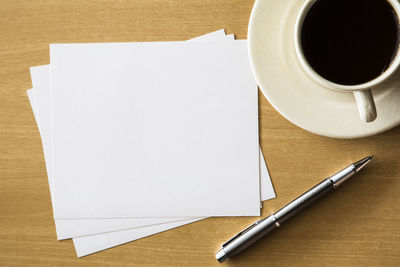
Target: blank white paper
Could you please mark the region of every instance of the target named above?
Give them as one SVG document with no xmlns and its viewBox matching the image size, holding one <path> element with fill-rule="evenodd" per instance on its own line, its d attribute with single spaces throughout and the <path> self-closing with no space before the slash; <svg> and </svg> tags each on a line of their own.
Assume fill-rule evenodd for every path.
<svg viewBox="0 0 400 267">
<path fill-rule="evenodd" d="M 62 239 L 74 237 L 131 228 L 147 225 L 152 225 L 170 221 L 175 221 L 177 218 L 164 218 L 166 219 L 157 218 L 151 219 L 147 218 L 131 219 L 77 219 L 73 220 L 69 219 L 65 220 L 61 219 L 56 220 L 57 235 L 59 239 Z M 32 82 L 36 89 L 35 92 L 39 115 L 35 116 L 38 122 L 38 126 L 41 128 L 42 141 L 46 159 L 47 173 L 52 173 L 51 168 L 52 163 L 51 151 L 50 132 L 50 103 L 49 66 L 40 66 L 31 68 Z M 275 197 L 274 191 L 261 153 L 260 170 L 261 174 L 260 178 L 261 190 L 261 197 L 262 201 Z M 195 39 L 199 41 L 204 40 L 216 39 L 218 32 L 218 37 L 224 37 L 224 30 L 215 32 L 201 36 Z M 42 123 L 39 125 L 39 117 L 42 117 Z M 52 179 L 49 178 L 49 185 L 52 186 Z M 232 40 L 233 35 L 230 35 Z M 32 107 L 35 105 L 32 102 Z"/>
<path fill-rule="evenodd" d="M 259 216 L 258 137 L 257 94 L 256 85 L 249 66 L 246 41 L 239 40 L 234 42 L 191 42 L 92 44 L 57 44 L 50 47 L 53 110 L 54 174 L 55 178 L 54 189 L 55 218 L 165 217 L 210 216 Z"/>
<path fill-rule="evenodd" d="M 161 225 L 146 227 L 142 227 L 138 229 L 109 233 L 102 235 L 90 236 L 74 239 L 74 243 L 79 256 L 83 256 L 100 250 L 137 239 L 149 235 L 173 228 L 194 221 L 192 220 L 183 221 L 168 223 L 163 227 Z M 141 219 L 97 219 L 56 220 L 58 235 L 60 231 L 68 233 L 68 229 L 73 232 L 79 231 L 83 230 L 83 234 L 87 234 L 94 231 L 110 231 L 114 226 L 114 230 L 118 230 L 118 227 L 125 227 L 124 225 L 134 226 L 142 219 L 142 223 L 150 218 L 145 218 Z M 275 197 L 275 195 L 261 151 L 260 152 L 260 171 L 261 197 L 262 201 Z M 48 77 L 48 66 L 35 67 L 31 70 L 37 70 L 34 76 L 40 77 L 40 72 Z M 47 121 L 50 121 L 49 89 L 47 91 L 47 99 L 45 95 L 45 105 L 47 109 L 44 115 L 47 115 Z M 31 102 L 39 128 L 39 116 L 34 107 L 34 101 Z M 51 149 L 46 149 L 46 140 L 42 135 L 44 150 L 46 155 L 46 150 L 51 154 Z M 161 218 L 153 218 L 153 220 L 149 221 L 149 225 L 158 223 Z M 49 160 L 46 159 L 46 165 L 48 168 L 48 173 L 51 173 L 49 166 Z M 208 37 L 210 40 L 213 33 L 202 36 L 198 38 Z M 37 78 L 37 81 L 43 80 L 41 84 L 47 84 L 43 79 Z M 85 233 L 85 226 L 89 225 L 88 232 Z M 33 92 L 29 90 L 30 101 Z M 219 31 L 223 36 L 223 30 Z M 228 36 L 233 39 L 233 35 Z M 51 185 L 50 179 L 48 184 Z M 38 88 L 44 87 L 40 85 Z"/>
</svg>

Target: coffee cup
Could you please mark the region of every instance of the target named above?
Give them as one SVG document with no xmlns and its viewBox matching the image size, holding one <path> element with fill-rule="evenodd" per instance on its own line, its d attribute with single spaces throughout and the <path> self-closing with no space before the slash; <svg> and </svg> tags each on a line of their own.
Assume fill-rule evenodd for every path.
<svg viewBox="0 0 400 267">
<path fill-rule="evenodd" d="M 399 38 L 400 5 L 397 0 L 306 0 L 298 15 L 295 26 L 295 49 L 298 60 L 305 72 L 316 82 L 326 88 L 343 92 L 354 93 L 355 99 L 361 120 L 365 122 L 371 122 L 376 119 L 377 113 L 373 96 L 371 90 L 392 75 L 400 65 Z"/>
</svg>

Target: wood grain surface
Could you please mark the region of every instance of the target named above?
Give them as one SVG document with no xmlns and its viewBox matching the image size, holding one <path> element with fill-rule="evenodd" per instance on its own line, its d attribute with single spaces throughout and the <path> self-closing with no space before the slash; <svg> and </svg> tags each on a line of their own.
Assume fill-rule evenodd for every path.
<svg viewBox="0 0 400 267">
<path fill-rule="evenodd" d="M 78 259 L 71 240 L 57 242 L 40 138 L 26 93 L 31 86 L 29 67 L 49 63 L 48 43 L 79 42 L 111 42 L 184 40 L 222 28 L 240 39 L 246 38 L 247 27 L 253 1 L 227 0 L 190 0 L 186 1 L 154 0 L 76 0 L 72 1 L 52 0 L 34 1 L 0 0 L 0 266 L 25 265 L 42 265 L 123 266 L 127 265 L 194 266 L 219 266 L 214 257 L 221 243 L 258 218 L 241 217 L 231 218 L 212 218 Z M 278 198 L 264 203 L 263 216 L 268 215 L 321 180 L 347 164 L 370 154 L 376 154 L 373 162 L 364 171 L 335 192 L 326 197 L 245 252 L 224 265 L 232 266 L 400 266 L 400 127 L 376 136 L 353 140 L 340 140 L 317 136 L 298 128 L 280 116 L 260 94 L 259 98 L 261 142 Z"/>
</svg>

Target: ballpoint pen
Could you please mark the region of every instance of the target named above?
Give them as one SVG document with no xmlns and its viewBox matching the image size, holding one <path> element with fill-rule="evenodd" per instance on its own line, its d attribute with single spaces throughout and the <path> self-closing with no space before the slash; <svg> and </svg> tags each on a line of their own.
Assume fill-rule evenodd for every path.
<svg viewBox="0 0 400 267">
<path fill-rule="evenodd" d="M 371 161 L 373 155 L 362 159 L 352 164 L 328 178 L 324 180 L 294 200 L 282 208 L 277 212 L 269 216 L 254 223 L 223 244 L 221 249 L 217 252 L 216 257 L 219 262 L 222 262 L 234 256 L 253 244 L 273 230 L 279 227 L 283 223 L 292 217 L 322 196 L 336 188 L 353 175 L 358 172 L 367 164 Z"/>
</svg>

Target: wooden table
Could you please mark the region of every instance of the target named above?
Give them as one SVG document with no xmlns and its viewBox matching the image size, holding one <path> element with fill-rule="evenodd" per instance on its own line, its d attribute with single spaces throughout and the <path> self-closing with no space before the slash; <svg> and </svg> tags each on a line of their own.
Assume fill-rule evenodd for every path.
<svg viewBox="0 0 400 267">
<path fill-rule="evenodd" d="M 218 266 L 214 256 L 222 243 L 257 218 L 212 218 L 79 259 L 76 256 L 71 240 L 57 242 L 40 138 L 26 93 L 31 86 L 29 67 L 49 63 L 48 43 L 77 42 L 108 42 L 184 40 L 222 28 L 239 38 L 246 38 L 248 19 L 254 1 L 224 0 L 181 1 L 153 0 L 102 0 L 48 1 L 0 0 L 0 254 L 0 266 L 40 264 L 52 266 L 78 264 L 91 266 L 106 265 L 153 265 Z M 372 265 L 400 266 L 400 127 L 374 137 L 352 140 L 338 140 L 314 135 L 295 126 L 278 114 L 260 93 L 259 101 L 261 142 L 278 198 L 264 203 L 263 217 L 269 214 L 341 167 L 366 155 L 375 154 L 373 162 L 359 175 L 332 194 L 328 196 L 235 259 L 227 262 L 225 266 L 324 266 L 328 265 L 351 266 Z"/>
</svg>

